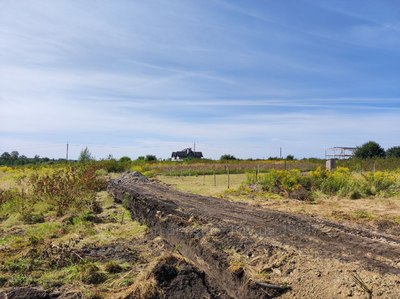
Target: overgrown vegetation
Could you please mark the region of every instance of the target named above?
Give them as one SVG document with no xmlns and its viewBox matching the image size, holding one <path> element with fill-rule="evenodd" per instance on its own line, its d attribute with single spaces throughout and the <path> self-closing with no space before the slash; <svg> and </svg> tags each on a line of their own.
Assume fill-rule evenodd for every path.
<svg viewBox="0 0 400 299">
<path fill-rule="evenodd" d="M 247 175 L 247 185 L 259 185 L 265 191 L 282 195 L 288 197 L 293 197 L 302 196 L 297 199 L 312 199 L 312 193 L 319 192 L 331 196 L 337 196 L 348 197 L 355 199 L 374 196 L 389 197 L 400 193 L 400 171 L 381 171 L 361 173 L 357 173 L 351 172 L 348 168 L 338 167 L 335 171 L 331 172 L 319 167 L 315 170 L 307 173 L 301 173 L 298 169 L 288 170 L 271 170 L 267 173 L 257 175 L 253 173 Z"/>
<path fill-rule="evenodd" d="M 99 249 L 120 247 L 124 258 L 137 260 L 136 251 L 130 248 L 129 241 L 143 234 L 146 228 L 131 220 L 128 211 L 120 205 L 116 205 L 105 191 L 109 174 L 104 166 L 115 166 L 113 161 L 102 162 L 67 165 L 45 165 L 33 168 L 23 167 L 14 168 L 8 167 L 0 167 L 0 177 L 2 181 L 0 188 L 0 288 L 5 287 L 40 285 L 46 289 L 52 289 L 69 284 L 71 288 L 84 294 L 85 298 L 111 285 L 117 290 L 133 283 L 136 272 L 132 272 L 132 265 L 128 265 L 117 253 L 112 255 L 113 259 L 103 258 L 97 253 Z M 108 298 L 109 294 L 100 296 L 97 298 Z"/>
<path fill-rule="evenodd" d="M 0 190 L 0 213 L 13 213 L 18 212 L 27 223 L 32 222 L 39 222 L 43 217 L 36 214 L 39 207 L 44 205 L 54 208 L 57 216 L 61 216 L 72 209 L 79 209 L 85 206 L 90 206 L 95 199 L 96 193 L 100 191 L 105 190 L 107 182 L 107 176 L 97 174 L 98 167 L 92 164 L 77 166 L 67 166 L 62 168 L 48 169 L 40 171 L 36 171 L 28 175 L 26 174 L 17 175 L 16 179 L 17 183 L 15 187 L 5 190 Z"/>
</svg>

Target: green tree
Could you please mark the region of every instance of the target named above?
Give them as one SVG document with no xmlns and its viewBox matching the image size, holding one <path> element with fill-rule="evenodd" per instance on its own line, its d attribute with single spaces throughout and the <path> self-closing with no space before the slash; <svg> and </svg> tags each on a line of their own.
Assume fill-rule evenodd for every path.
<svg viewBox="0 0 400 299">
<path fill-rule="evenodd" d="M 370 141 L 360 146 L 355 150 L 354 157 L 363 159 L 379 157 L 385 157 L 385 151 L 378 143 L 373 141 Z"/>
<path fill-rule="evenodd" d="M 292 155 L 287 155 L 286 160 L 294 160 L 294 156 Z"/>
<path fill-rule="evenodd" d="M 4 152 L 0 157 L 0 164 L 3 165 L 12 165 L 12 161 L 10 153 L 6 152 Z"/>
<path fill-rule="evenodd" d="M 400 146 L 395 146 L 393 147 L 392 147 L 388 149 L 387 149 L 386 153 L 387 157 L 393 157 L 400 158 Z"/>
<path fill-rule="evenodd" d="M 124 156 L 120 158 L 119 161 L 119 162 L 123 162 L 121 163 L 126 162 L 131 162 L 131 158 L 127 156 Z"/>
<path fill-rule="evenodd" d="M 225 154 L 221 156 L 220 158 L 221 162 L 223 160 L 236 160 L 238 159 L 234 156 L 230 154 Z"/>
<path fill-rule="evenodd" d="M 90 152 L 88 148 L 89 147 L 85 147 L 85 148 L 81 150 L 78 160 L 80 162 L 87 162 L 91 160 L 93 160 L 92 154 Z"/>
<path fill-rule="evenodd" d="M 154 155 L 146 155 L 145 160 L 146 161 L 156 161 L 157 159 L 158 158 Z"/>
<path fill-rule="evenodd" d="M 12 151 L 10 155 L 12 160 L 14 160 L 12 161 L 18 160 L 19 156 L 19 152 L 17 151 Z"/>
</svg>

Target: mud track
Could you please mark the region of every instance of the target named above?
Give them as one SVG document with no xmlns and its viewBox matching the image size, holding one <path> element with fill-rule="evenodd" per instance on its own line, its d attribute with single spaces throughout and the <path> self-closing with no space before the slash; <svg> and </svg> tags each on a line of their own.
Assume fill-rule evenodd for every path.
<svg viewBox="0 0 400 299">
<path fill-rule="evenodd" d="M 253 260 L 274 255 L 278 248 L 287 257 L 297 251 L 311 257 L 318 257 L 356 264 L 362 269 L 382 274 L 400 275 L 400 237 L 349 226 L 313 217 L 301 216 L 240 203 L 231 202 L 221 199 L 188 194 L 173 190 L 168 187 L 146 179 L 139 174 L 127 174 L 110 183 L 109 190 L 116 200 L 127 205 L 133 217 L 145 223 L 155 232 L 163 237 L 214 280 L 218 288 L 226 291 L 225 298 L 267 298 L 281 295 L 276 290 L 266 288 L 252 279 L 246 271 L 230 271 L 233 262 L 226 250 L 232 250 Z"/>
</svg>

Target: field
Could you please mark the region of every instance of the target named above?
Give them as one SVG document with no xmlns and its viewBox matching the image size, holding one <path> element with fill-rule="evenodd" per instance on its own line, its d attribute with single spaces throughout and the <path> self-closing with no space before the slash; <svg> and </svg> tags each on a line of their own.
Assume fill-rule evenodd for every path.
<svg viewBox="0 0 400 299">
<path fill-rule="evenodd" d="M 357 284 L 351 284 L 352 273 L 361 274 L 368 290 L 392 299 L 397 291 L 395 277 L 400 273 L 398 255 L 400 220 L 400 172 L 396 169 L 397 161 L 384 168 L 388 161 L 344 161 L 332 174 L 323 170 L 321 161 L 294 161 L 164 162 L 133 162 L 101 161 L 83 164 L 42 165 L 19 167 L 0 167 L 0 290 L 24 293 L 29 286 L 29 296 L 71 294 L 85 298 L 152 298 L 161 294 L 170 294 L 174 299 L 188 292 L 212 298 L 253 298 L 257 288 L 250 282 L 256 282 L 271 294 L 280 293 L 284 299 L 317 294 L 324 289 L 324 284 L 336 274 L 341 277 L 332 288 L 325 288 L 325 293 L 342 299 L 350 293 L 357 298 L 364 298 L 368 292 Z M 120 173 L 127 170 L 143 172 L 153 180 L 124 174 L 119 188 Z M 346 254 L 350 262 L 341 265 L 340 246 L 348 246 Z M 166 267 L 176 274 L 169 280 L 163 271 Z M 223 283 L 215 283 L 215 275 L 224 277 Z M 273 291 L 265 285 L 280 287 L 282 292 Z M 332 272 L 323 270 L 323 263 L 329 264 Z M 174 203 L 177 208 L 172 210 L 165 202 Z M 271 251 L 267 257 L 259 255 L 267 249 Z M 266 231 L 262 224 L 266 221 L 271 231 Z M 317 282 L 312 275 L 317 271 L 320 275 Z M 240 287 L 242 295 L 231 291 Z M 137 188 L 136 195 L 131 197 L 132 188 Z M 106 192 L 111 179 L 114 186 Z M 369 257 L 363 257 L 363 250 L 369 252 Z M 226 235 L 220 235 L 219 231 L 226 231 Z M 198 285 L 194 290 L 189 285 Z M 215 254 L 206 253 L 212 249 Z M 340 245 L 335 238 L 342 240 Z"/>
</svg>

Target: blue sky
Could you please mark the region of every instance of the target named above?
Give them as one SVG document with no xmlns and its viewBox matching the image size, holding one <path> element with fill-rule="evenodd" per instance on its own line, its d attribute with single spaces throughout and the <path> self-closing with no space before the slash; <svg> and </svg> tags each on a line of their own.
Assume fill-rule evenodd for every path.
<svg viewBox="0 0 400 299">
<path fill-rule="evenodd" d="M 77 1 L 44 1 L 0 0 L 0 152 L 15 150 L 29 156 L 65 157 L 65 143 L 70 142 L 70 157 L 75 158 L 86 145 L 98 159 L 111 154 L 116 157 L 154 154 L 167 159 L 173 151 L 195 145 L 206 157 L 217 158 L 226 152 L 241 158 L 262 158 L 279 155 L 280 146 L 284 155 L 292 154 L 296 157 L 323 157 L 325 149 L 334 146 L 356 146 L 373 139 L 386 148 L 400 144 L 400 3 L 396 0 L 342 0 L 225 1 L 221 0 Z"/>
</svg>

